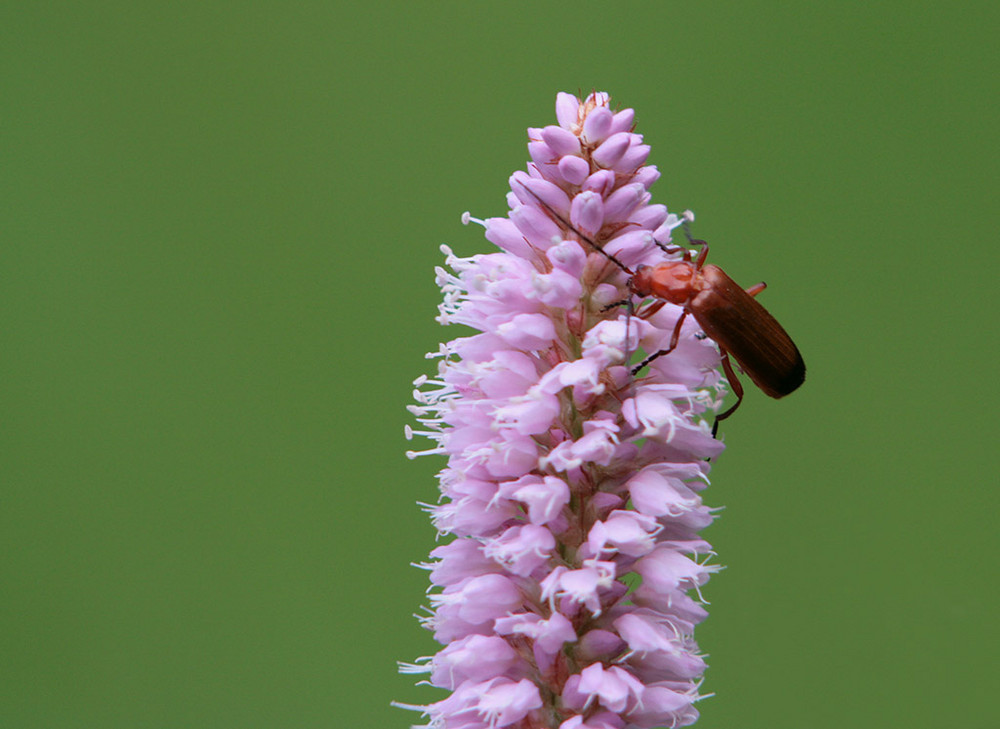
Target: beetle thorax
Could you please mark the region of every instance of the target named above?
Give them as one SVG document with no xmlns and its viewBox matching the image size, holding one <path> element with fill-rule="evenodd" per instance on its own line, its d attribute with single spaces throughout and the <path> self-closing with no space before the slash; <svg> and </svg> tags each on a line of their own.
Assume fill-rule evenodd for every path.
<svg viewBox="0 0 1000 729">
<path fill-rule="evenodd" d="M 682 261 L 672 261 L 651 266 L 639 265 L 632 279 L 632 291 L 639 296 L 650 296 L 662 299 L 681 306 L 688 301 L 696 291 L 697 269 L 693 263 Z"/>
</svg>

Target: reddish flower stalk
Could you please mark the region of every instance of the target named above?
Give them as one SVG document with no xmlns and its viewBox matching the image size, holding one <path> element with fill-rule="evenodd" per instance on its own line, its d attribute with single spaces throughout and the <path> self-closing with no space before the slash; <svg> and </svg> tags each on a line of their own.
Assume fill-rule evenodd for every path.
<svg viewBox="0 0 1000 729">
<path fill-rule="evenodd" d="M 429 683 L 453 692 L 445 700 L 416 708 L 438 729 L 615 729 L 683 726 L 694 722 L 704 661 L 693 638 L 694 627 L 707 616 L 698 589 L 718 567 L 705 564 L 712 548 L 697 533 L 714 519 L 698 494 L 707 485 L 708 461 L 723 450 L 703 418 L 721 404 L 719 353 L 689 317 L 676 349 L 633 378 L 627 360 L 639 351 L 656 352 L 668 344 L 681 307 L 639 305 L 633 314 L 613 304 L 629 297 L 626 274 L 582 236 L 630 268 L 681 256 L 663 250 L 681 219 L 650 201 L 649 187 L 660 175 L 655 166 L 644 166 L 650 148 L 633 131 L 633 110 L 611 111 L 607 94 L 593 93 L 582 102 L 570 94 L 557 95 L 557 125 L 529 130 L 531 163 L 511 177 L 508 216 L 478 222 L 501 252 L 460 259 L 444 248 L 451 271 L 437 270 L 444 297 L 438 321 L 465 325 L 478 332 L 441 345 L 438 377 L 418 379 L 413 412 L 436 447 L 418 454 L 446 454 L 449 465 L 440 473 L 441 503 L 427 507 L 439 532 L 456 538 L 431 552 L 431 611 L 422 621 L 444 647 L 435 655 L 401 667 L 405 673 L 429 672 Z"/>
</svg>

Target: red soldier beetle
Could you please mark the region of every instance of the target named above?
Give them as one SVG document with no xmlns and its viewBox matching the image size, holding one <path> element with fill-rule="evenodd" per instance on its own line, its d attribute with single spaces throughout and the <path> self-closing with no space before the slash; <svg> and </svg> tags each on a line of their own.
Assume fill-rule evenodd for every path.
<svg viewBox="0 0 1000 729">
<path fill-rule="evenodd" d="M 805 365 L 800 353 L 789 335 L 774 318 L 754 297 L 766 288 L 766 284 L 760 283 L 745 290 L 717 266 L 705 263 L 709 247 L 705 241 L 691 239 L 685 222 L 685 228 L 690 244 L 701 248 L 693 261 L 692 250 L 678 246 L 659 246 L 668 254 L 683 253 L 682 260 L 665 261 L 654 265 L 640 265 L 633 271 L 581 232 L 530 189 L 521 185 L 542 207 L 560 223 L 630 276 L 627 285 L 631 295 L 655 299 L 654 303 L 642 311 L 643 318 L 652 315 L 668 302 L 683 307 L 667 347 L 648 356 L 631 370 L 633 375 L 657 358 L 667 355 L 677 347 L 682 326 L 688 315 L 692 315 L 707 336 L 714 340 L 719 348 L 722 366 L 737 399 L 736 403 L 716 417 L 712 432 L 714 437 L 721 421 L 732 415 L 742 402 L 744 390 L 730 363 L 730 355 L 763 392 L 773 398 L 780 398 L 796 390 L 805 380 Z M 632 296 L 611 306 L 627 303 L 631 314 Z"/>
</svg>

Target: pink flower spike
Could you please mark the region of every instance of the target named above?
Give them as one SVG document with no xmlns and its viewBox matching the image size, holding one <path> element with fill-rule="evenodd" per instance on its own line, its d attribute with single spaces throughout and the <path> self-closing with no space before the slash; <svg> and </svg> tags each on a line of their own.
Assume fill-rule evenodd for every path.
<svg viewBox="0 0 1000 729">
<path fill-rule="evenodd" d="M 463 222 L 482 226 L 493 251 L 461 258 L 444 246 L 446 261 L 435 273 L 443 294 L 437 321 L 464 328 L 430 355 L 438 370 L 415 381 L 414 423 L 404 434 L 431 439 L 430 447 L 407 455 L 444 455 L 448 462 L 438 476 L 440 498 L 423 505 L 444 542 L 419 566 L 430 573 L 429 609 L 420 620 L 441 645 L 437 653 L 400 668 L 450 693 L 437 703 L 403 707 L 424 713 L 432 729 L 671 729 L 693 723 L 705 664 L 694 637 L 695 627 L 707 617 L 700 591 L 718 566 L 709 563 L 713 548 L 698 534 L 715 516 L 701 498 L 710 468 L 724 448 L 708 426 L 725 393 L 718 350 L 692 317 L 685 319 L 675 348 L 634 375 L 631 368 L 646 355 L 668 347 L 683 307 L 632 295 L 628 280 L 638 268 L 681 258 L 660 248 L 692 214 L 673 215 L 648 192 L 661 173 L 645 163 L 650 148 L 635 131 L 632 109 L 613 111 L 607 93 L 593 93 L 582 99 L 561 92 L 556 99 L 556 123 L 529 128 L 527 169 L 510 174 L 505 213 L 494 217 L 463 215 Z"/>
</svg>

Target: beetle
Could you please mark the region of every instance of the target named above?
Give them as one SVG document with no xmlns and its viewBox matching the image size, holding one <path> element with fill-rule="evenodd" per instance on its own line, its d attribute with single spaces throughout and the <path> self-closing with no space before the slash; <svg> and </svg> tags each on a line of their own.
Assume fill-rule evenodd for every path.
<svg viewBox="0 0 1000 729">
<path fill-rule="evenodd" d="M 701 246 L 698 255 L 692 262 L 690 249 L 683 249 L 683 260 L 663 262 L 652 266 L 638 265 L 628 284 L 631 293 L 641 297 L 651 297 L 658 300 L 644 313 L 648 316 L 669 302 L 683 307 L 672 334 L 668 347 L 649 356 L 633 369 L 633 375 L 657 358 L 668 354 L 677 346 L 682 325 L 688 315 L 693 316 L 703 330 L 719 347 L 722 365 L 737 398 L 737 402 L 714 420 L 713 435 L 717 432 L 719 422 L 731 416 L 743 400 L 743 389 L 730 364 L 730 355 L 763 392 L 774 399 L 793 393 L 805 380 L 805 366 L 802 356 L 787 332 L 754 297 L 767 287 L 762 282 L 745 290 L 718 266 L 705 263 L 709 247 L 705 241 L 691 240 L 691 244 Z"/>
<path fill-rule="evenodd" d="M 721 421 L 732 415 L 742 402 L 744 391 L 730 364 L 730 355 L 763 392 L 774 399 L 793 393 L 805 380 L 805 363 L 792 339 L 776 320 L 754 297 L 767 287 L 763 282 L 744 290 L 719 267 L 705 262 L 709 248 L 706 242 L 689 238 L 690 245 L 701 248 L 693 261 L 690 248 L 660 246 L 668 254 L 682 253 L 682 260 L 671 260 L 652 265 L 639 265 L 633 271 L 582 233 L 527 186 L 523 186 L 556 220 L 629 275 L 627 286 L 631 295 L 656 300 L 641 313 L 644 318 L 652 315 L 668 302 L 683 307 L 667 347 L 648 356 L 632 369 L 633 376 L 655 359 L 667 355 L 677 347 L 682 326 L 688 315 L 692 316 L 702 329 L 719 347 L 722 366 L 737 398 L 736 403 L 716 417 L 712 432 L 714 437 Z M 627 303 L 631 312 L 632 296 L 611 306 Z"/>
</svg>

